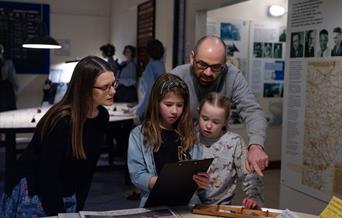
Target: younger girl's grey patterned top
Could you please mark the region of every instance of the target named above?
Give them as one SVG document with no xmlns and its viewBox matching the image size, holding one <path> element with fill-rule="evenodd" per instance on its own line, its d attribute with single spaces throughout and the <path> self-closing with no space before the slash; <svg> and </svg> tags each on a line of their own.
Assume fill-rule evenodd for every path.
<svg viewBox="0 0 342 218">
<path fill-rule="evenodd" d="M 201 136 L 200 141 L 203 151 L 202 158 L 214 158 L 208 172 L 210 176 L 209 187 L 205 190 L 198 191 L 198 196 L 203 203 L 216 204 L 231 204 L 232 198 L 234 197 L 236 188 L 238 183 L 242 183 L 242 189 L 246 194 L 246 196 L 256 201 L 259 206 L 263 206 L 263 199 L 262 195 L 263 183 L 261 179 L 255 172 L 248 174 L 245 167 L 246 152 L 247 154 L 246 146 L 242 138 L 237 134 L 228 131 L 216 141 L 211 141 Z"/>
</svg>

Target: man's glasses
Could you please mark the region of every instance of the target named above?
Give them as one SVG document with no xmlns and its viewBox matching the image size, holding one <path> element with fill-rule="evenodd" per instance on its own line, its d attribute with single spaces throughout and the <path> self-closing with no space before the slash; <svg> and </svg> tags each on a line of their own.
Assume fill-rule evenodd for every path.
<svg viewBox="0 0 342 218">
<path fill-rule="evenodd" d="M 99 86 L 94 86 L 92 87 L 103 91 L 104 92 L 109 92 L 112 86 L 114 89 L 115 90 L 116 90 L 119 84 L 119 80 L 115 80 L 112 84 L 109 84 L 104 86 L 98 87 Z"/>
<path fill-rule="evenodd" d="M 220 72 L 224 69 L 225 65 L 226 64 L 213 64 L 211 65 L 203 61 L 199 60 L 200 61 L 195 61 L 196 66 L 199 70 L 203 70 L 203 71 L 207 69 L 209 66 L 211 70 L 211 71 L 215 72 L 217 72 L 215 73 Z"/>
</svg>

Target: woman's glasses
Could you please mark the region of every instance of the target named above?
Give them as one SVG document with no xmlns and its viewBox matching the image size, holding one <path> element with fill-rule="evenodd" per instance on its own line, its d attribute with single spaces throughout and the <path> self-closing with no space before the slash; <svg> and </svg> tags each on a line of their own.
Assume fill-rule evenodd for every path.
<svg viewBox="0 0 342 218">
<path fill-rule="evenodd" d="M 112 86 L 114 89 L 115 90 L 116 90 L 119 84 L 119 80 L 115 80 L 112 84 L 109 84 L 104 86 L 98 87 L 100 86 L 94 86 L 92 87 L 103 91 L 104 92 L 109 92 Z"/>
</svg>

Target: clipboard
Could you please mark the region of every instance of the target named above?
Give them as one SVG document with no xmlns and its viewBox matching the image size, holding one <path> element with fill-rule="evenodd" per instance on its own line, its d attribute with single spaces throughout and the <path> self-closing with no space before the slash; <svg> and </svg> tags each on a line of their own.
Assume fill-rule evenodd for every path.
<svg viewBox="0 0 342 218">
<path fill-rule="evenodd" d="M 151 207 L 164 205 L 165 206 L 173 206 L 184 205 L 188 204 L 197 188 L 197 184 L 193 181 L 192 176 L 200 172 L 207 172 L 207 171 L 213 160 L 213 158 L 208 158 L 210 159 L 180 161 L 176 163 L 165 164 L 161 171 L 157 181 L 154 187 L 151 191 L 147 200 L 144 207 Z"/>
</svg>

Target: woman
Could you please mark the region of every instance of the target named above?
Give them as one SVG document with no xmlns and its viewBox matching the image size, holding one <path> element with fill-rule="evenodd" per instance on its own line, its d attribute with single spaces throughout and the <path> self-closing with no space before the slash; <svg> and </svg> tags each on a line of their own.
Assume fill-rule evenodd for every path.
<svg viewBox="0 0 342 218">
<path fill-rule="evenodd" d="M 119 65 L 121 69 L 118 75 L 117 76 L 118 81 L 119 79 L 119 84 L 115 97 L 115 102 L 126 102 L 137 103 L 138 99 L 137 94 L 137 87 L 136 89 L 137 77 L 135 58 L 136 52 L 136 48 L 130 45 L 126 45 L 123 51 L 123 54 L 126 58 L 126 60 Z"/>
<path fill-rule="evenodd" d="M 16 168 L 7 179 L 5 192 L 1 211 L 4 217 L 31 217 L 50 216 L 65 212 L 76 212 L 83 208 L 89 189 L 104 138 L 104 134 L 109 118 L 108 112 L 102 105 L 108 106 L 112 104 L 117 82 L 108 63 L 100 58 L 92 56 L 88 56 L 81 60 L 75 67 L 68 89 L 62 100 L 53 106 L 49 110 L 38 123 L 37 128 L 31 141 L 18 161 Z"/>
</svg>

